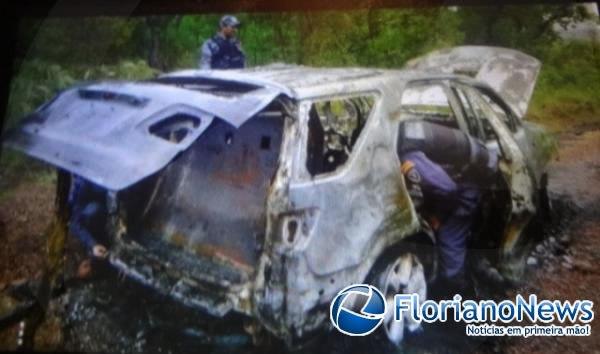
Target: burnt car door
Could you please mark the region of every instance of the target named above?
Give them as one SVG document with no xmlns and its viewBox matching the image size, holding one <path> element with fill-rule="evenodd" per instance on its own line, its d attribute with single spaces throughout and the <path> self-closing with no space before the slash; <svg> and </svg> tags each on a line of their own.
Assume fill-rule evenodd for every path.
<svg viewBox="0 0 600 354">
<path fill-rule="evenodd" d="M 510 131 L 515 141 L 525 156 L 527 164 L 535 180 L 539 189 L 546 182 L 542 180 L 545 167 L 550 157 L 544 145 L 546 134 L 542 127 L 529 121 L 522 119 L 506 104 L 498 94 L 488 87 L 484 86 L 477 86 L 478 91 L 483 98 L 490 106 L 496 114 Z"/>
<path fill-rule="evenodd" d="M 297 209 L 315 209 L 315 217 L 309 231 L 309 240 L 305 254 L 309 266 L 314 273 L 321 275 L 336 272 L 361 262 L 366 244 L 381 224 L 384 212 L 374 212 L 384 208 L 387 202 L 382 199 L 385 193 L 376 191 L 380 188 L 390 188 L 389 183 L 395 183 L 393 175 L 394 169 L 389 161 L 381 162 L 386 166 L 371 166 L 376 162 L 368 152 L 373 152 L 373 137 L 380 133 L 374 118 L 378 107 L 376 94 L 368 93 L 319 99 L 307 100 L 301 103 L 300 115 L 304 121 L 304 137 L 297 161 L 298 170 L 293 183 L 290 184 L 290 199 Z M 338 257 L 331 257 L 339 248 L 344 243 L 349 251 Z M 371 171 L 380 171 L 376 178 Z"/>
<path fill-rule="evenodd" d="M 534 200 L 535 180 L 527 163 L 528 157 L 519 146 L 511 130 L 504 120 L 498 115 L 477 89 L 469 85 L 458 83 L 453 83 L 453 90 L 458 97 L 461 104 L 461 108 L 465 115 L 472 115 L 477 121 L 479 133 L 478 137 L 485 143 L 488 149 L 497 151 L 499 155 L 499 168 L 506 182 L 510 195 L 510 212 L 507 218 L 501 243 L 502 253 L 508 257 L 512 254 L 523 230 L 532 216 L 535 212 Z"/>
</svg>

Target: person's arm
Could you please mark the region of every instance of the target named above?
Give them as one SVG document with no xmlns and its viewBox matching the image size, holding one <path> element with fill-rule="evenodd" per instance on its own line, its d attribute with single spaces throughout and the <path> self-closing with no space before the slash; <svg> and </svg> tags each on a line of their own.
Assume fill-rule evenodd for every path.
<svg viewBox="0 0 600 354">
<path fill-rule="evenodd" d="M 200 59 L 198 64 L 200 69 L 204 70 L 208 70 L 211 69 L 211 63 L 213 52 L 211 48 L 211 43 L 210 45 L 211 40 L 209 39 L 203 43 L 200 53 Z"/>
<path fill-rule="evenodd" d="M 85 205 L 81 205 L 75 204 L 73 210 L 71 220 L 69 227 L 70 232 L 82 243 L 87 251 L 91 252 L 97 243 L 85 225 L 85 221 L 91 219 L 99 210 L 99 205 L 93 202 Z"/>
<path fill-rule="evenodd" d="M 98 243 L 90 233 L 86 225 L 87 221 L 96 216 L 96 214 L 100 212 L 100 206 L 95 201 L 86 205 L 82 208 L 74 208 L 73 213 L 69 227 L 70 232 L 82 243 L 87 252 L 95 257 L 104 258 L 108 255 L 108 251 L 105 246 Z"/>
<path fill-rule="evenodd" d="M 435 196 L 442 198 L 449 199 L 455 197 L 458 190 L 457 185 L 441 166 L 430 160 L 423 152 L 417 151 L 413 151 L 402 155 L 403 166 L 407 171 L 413 168 L 418 172 L 422 189 Z"/>
<path fill-rule="evenodd" d="M 68 200 L 67 202 L 71 211 L 78 198 L 81 193 L 81 189 L 84 183 L 83 179 L 79 176 L 74 174 L 71 174 L 71 183 L 68 196 Z"/>
<path fill-rule="evenodd" d="M 244 68 L 246 67 L 246 59 L 245 54 L 242 48 L 241 43 L 238 39 L 237 43 L 237 47 L 240 53 L 241 67 Z"/>
<path fill-rule="evenodd" d="M 98 202 L 89 202 L 84 200 L 90 188 L 95 188 L 90 183 L 86 183 L 80 176 L 73 175 L 73 181 L 69 195 L 70 213 L 69 232 L 82 243 L 87 252 L 98 258 L 105 258 L 108 254 L 106 247 L 98 243 L 89 231 L 89 223 L 103 211 Z"/>
</svg>

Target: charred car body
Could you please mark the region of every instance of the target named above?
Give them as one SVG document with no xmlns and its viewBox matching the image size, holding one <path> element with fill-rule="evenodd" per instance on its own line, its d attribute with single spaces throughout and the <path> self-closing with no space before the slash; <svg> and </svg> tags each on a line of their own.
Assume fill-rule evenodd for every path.
<svg viewBox="0 0 600 354">
<path fill-rule="evenodd" d="M 326 326 L 330 301 L 344 286 L 373 279 L 384 289 L 426 293 L 426 283 L 433 275 L 434 241 L 406 190 L 396 149 L 400 122 L 412 119 L 422 119 L 458 128 L 500 152 L 501 175 L 490 189 L 482 215 L 492 214 L 497 226 L 476 232 L 477 246 L 500 250 L 498 260 L 514 255 L 521 233 L 537 209 L 545 184 L 543 155 L 536 144 L 542 131 L 522 119 L 540 66 L 538 60 L 513 50 L 484 47 L 458 47 L 411 61 L 407 70 L 351 69 L 321 69 L 282 65 L 230 71 L 181 71 L 143 82 L 108 82 L 77 87 L 64 91 L 25 120 L 23 124 L 9 135 L 6 144 L 112 191 L 107 228 L 111 264 L 135 280 L 215 317 L 222 317 L 232 311 L 252 317 L 262 327 L 290 343 Z M 398 343 L 405 328 L 386 329 L 390 341 Z M 420 245 L 416 252 L 407 240 Z"/>
</svg>

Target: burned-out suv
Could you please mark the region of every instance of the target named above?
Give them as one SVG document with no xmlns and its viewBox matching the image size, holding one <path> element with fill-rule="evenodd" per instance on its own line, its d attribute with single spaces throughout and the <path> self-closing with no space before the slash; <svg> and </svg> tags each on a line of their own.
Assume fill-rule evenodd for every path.
<svg viewBox="0 0 600 354">
<path fill-rule="evenodd" d="M 459 47 L 426 56 L 409 63 L 410 71 L 350 68 L 339 69 L 278 65 L 231 71 L 181 71 L 143 82 L 107 82 L 76 87 L 65 91 L 28 117 L 7 139 L 7 144 L 110 190 L 107 230 L 111 264 L 128 276 L 191 307 L 220 318 L 233 311 L 254 319 L 256 324 L 290 343 L 329 326 L 328 313 L 330 302 L 341 289 L 353 283 L 372 282 L 389 296 L 400 291 L 417 292 L 426 297 L 427 281 L 435 276 L 435 241 L 407 193 L 396 149 L 400 123 L 410 119 L 423 119 L 464 130 L 501 154 L 499 181 L 487 190 L 481 213 L 485 218 L 471 243 L 494 251 L 500 263 L 515 252 L 522 231 L 543 200 L 545 156 L 539 147 L 541 131 L 523 119 L 539 68 L 538 60 L 509 49 L 482 47 Z M 401 341 L 405 327 L 388 320 L 383 330 L 393 344 Z"/>
</svg>

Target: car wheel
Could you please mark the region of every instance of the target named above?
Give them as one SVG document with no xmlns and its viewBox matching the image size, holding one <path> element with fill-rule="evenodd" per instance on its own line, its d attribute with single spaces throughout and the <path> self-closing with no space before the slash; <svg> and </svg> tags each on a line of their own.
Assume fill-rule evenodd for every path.
<svg viewBox="0 0 600 354">
<path fill-rule="evenodd" d="M 421 325 L 406 315 L 398 321 L 394 321 L 394 296 L 397 294 L 410 294 L 414 293 L 418 294 L 422 302 L 427 296 L 427 285 L 424 268 L 418 257 L 412 253 L 404 253 L 391 261 L 376 277 L 375 285 L 380 289 L 385 298 L 387 306 L 387 310 L 382 324 L 378 331 L 377 341 L 387 342 L 388 346 L 396 347 L 400 346 L 406 333 L 414 333 L 421 330 Z"/>
</svg>

